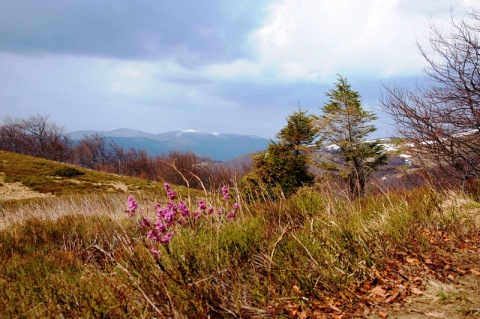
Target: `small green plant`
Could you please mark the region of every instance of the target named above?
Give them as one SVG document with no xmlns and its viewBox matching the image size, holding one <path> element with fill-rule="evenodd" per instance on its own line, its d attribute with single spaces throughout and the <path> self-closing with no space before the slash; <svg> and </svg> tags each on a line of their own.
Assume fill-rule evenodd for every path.
<svg viewBox="0 0 480 319">
<path fill-rule="evenodd" d="M 436 294 L 437 297 L 439 298 L 440 302 L 447 303 L 450 298 L 449 294 L 445 291 L 443 289 L 439 289 Z"/>
<path fill-rule="evenodd" d="M 449 286 L 441 284 L 433 284 L 434 286 L 438 286 L 437 289 L 436 294 L 435 294 L 438 299 L 440 303 L 451 303 L 457 300 L 464 301 L 468 301 L 468 299 L 451 286 Z"/>
</svg>

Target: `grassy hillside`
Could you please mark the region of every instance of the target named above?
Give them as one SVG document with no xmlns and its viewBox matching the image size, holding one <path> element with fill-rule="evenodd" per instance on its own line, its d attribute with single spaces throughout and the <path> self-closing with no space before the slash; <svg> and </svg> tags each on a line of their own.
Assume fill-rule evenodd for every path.
<svg viewBox="0 0 480 319">
<path fill-rule="evenodd" d="M 42 194 L 58 195 L 79 194 L 89 194 L 99 192 L 106 192 L 115 193 L 140 190 L 154 192 L 163 189 L 163 185 L 144 180 L 119 176 L 76 167 L 57 162 L 32 157 L 10 152 L 0 151 L 0 176 L 7 185 L 10 183 L 18 183 L 32 191 Z M 0 193 L 0 200 L 5 200 L 10 198 Z"/>
<path fill-rule="evenodd" d="M 381 318 L 434 314 L 454 318 L 477 318 L 480 314 L 480 204 L 461 191 L 438 192 L 428 188 L 392 192 L 352 201 L 330 190 L 303 189 L 289 199 L 247 204 L 235 190 L 224 193 L 202 195 L 173 187 L 175 198 L 156 183 L 81 170 L 84 175 L 60 176 L 54 172 L 67 167 L 62 164 L 28 158 L 1 152 L 2 189 L 14 181 L 38 193 L 56 194 L 34 200 L 3 201 L 0 219 L 0 317 L 43 318 L 61 317 L 110 318 L 338 318 L 360 317 Z M 163 217 L 159 233 L 142 217 L 148 217 L 152 225 L 158 215 Z M 137 209 L 132 200 L 127 206 L 127 195 L 135 194 Z M 114 187 L 120 182 L 126 187 Z"/>
<path fill-rule="evenodd" d="M 121 195 L 140 192 L 150 194 L 159 194 L 164 192 L 163 184 L 145 179 L 116 175 L 78 167 L 71 165 L 9 152 L 0 151 L 0 206 L 18 201 L 27 201 L 39 198 L 103 194 L 116 194 Z M 182 187 L 177 187 L 177 192 L 186 196 L 200 194 L 199 191 Z"/>
</svg>

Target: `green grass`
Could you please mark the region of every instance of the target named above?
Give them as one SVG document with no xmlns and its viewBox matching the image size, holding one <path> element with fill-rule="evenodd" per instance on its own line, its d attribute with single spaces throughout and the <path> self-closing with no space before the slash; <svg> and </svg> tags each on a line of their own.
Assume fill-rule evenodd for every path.
<svg viewBox="0 0 480 319">
<path fill-rule="evenodd" d="M 467 237 L 471 241 L 479 240 L 479 204 L 462 193 L 441 193 L 424 188 L 401 192 L 393 192 L 352 201 L 331 192 L 303 189 L 289 199 L 249 203 L 241 201 L 241 208 L 232 220 L 216 213 L 175 226 L 175 234 L 168 246 L 157 245 L 161 253 L 155 256 L 150 252 L 151 242 L 146 239 L 146 230 L 139 225 L 142 216 L 154 217 L 153 204 L 158 201 L 164 204 L 168 202 L 164 191 L 153 192 L 147 181 L 137 180 L 129 183 L 129 190 L 135 191 L 139 208 L 132 220 L 125 214 L 127 193 L 102 191 L 87 195 L 73 192 L 46 199 L 3 203 L 0 228 L 0 317 L 40 318 L 44 317 L 121 318 L 289 318 L 292 314 L 284 309 L 294 306 L 312 312 L 328 304 L 341 293 L 345 298 L 338 308 L 355 304 L 355 288 L 374 279 L 377 270 L 388 270 L 389 265 L 400 253 L 418 259 L 439 247 L 432 234 L 449 234 L 448 248 L 463 243 Z M 86 174 L 68 177 L 103 184 L 121 177 L 80 170 Z M 55 170 L 65 165 L 47 162 L 35 166 L 45 171 L 36 175 L 39 180 L 48 181 Z M 4 158 L 2 170 L 7 177 L 18 176 L 28 180 L 28 164 L 19 164 L 24 173 L 9 171 Z M 228 210 L 228 206 L 219 194 L 208 194 L 207 205 Z M 180 194 L 181 199 L 191 203 L 190 210 L 196 210 L 196 200 L 201 195 L 192 191 L 189 196 Z M 453 205 L 452 196 L 458 203 Z"/>
<path fill-rule="evenodd" d="M 52 194 L 57 196 L 99 193 L 103 192 L 116 193 L 134 192 L 139 191 L 153 193 L 159 193 L 163 192 L 163 184 L 143 179 L 129 177 L 110 174 L 77 167 L 66 164 L 4 151 L 0 151 L 0 172 L 4 177 L 4 183 L 13 183 L 18 182 L 34 191 L 45 194 Z M 181 187 L 176 190 L 185 196 L 188 196 L 188 189 Z M 5 202 L 0 198 L 0 204 Z"/>
</svg>

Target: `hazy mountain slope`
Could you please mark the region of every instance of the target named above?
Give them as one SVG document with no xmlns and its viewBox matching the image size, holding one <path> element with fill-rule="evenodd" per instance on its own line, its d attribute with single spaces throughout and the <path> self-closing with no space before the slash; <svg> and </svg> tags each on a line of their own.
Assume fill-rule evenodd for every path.
<svg viewBox="0 0 480 319">
<path fill-rule="evenodd" d="M 74 140 L 79 140 L 86 136 L 97 133 L 102 135 L 109 141 L 113 141 L 127 148 L 143 149 L 153 155 L 165 153 L 171 150 L 175 150 L 192 151 L 198 155 L 205 156 L 217 161 L 226 161 L 253 152 L 266 149 L 270 140 L 258 136 L 231 134 L 225 134 L 193 129 L 156 134 L 151 134 L 136 130 L 126 129 L 119 129 L 111 131 L 79 131 L 70 133 L 70 137 Z"/>
</svg>

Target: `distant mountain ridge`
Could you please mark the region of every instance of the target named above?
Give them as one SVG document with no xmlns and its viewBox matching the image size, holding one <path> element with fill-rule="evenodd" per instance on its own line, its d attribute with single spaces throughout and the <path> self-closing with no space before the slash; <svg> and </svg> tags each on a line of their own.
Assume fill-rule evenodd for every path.
<svg viewBox="0 0 480 319">
<path fill-rule="evenodd" d="M 243 155 L 266 149 L 270 140 L 262 137 L 251 135 L 233 134 L 229 134 L 193 129 L 188 129 L 158 134 L 152 134 L 137 130 L 124 128 L 107 131 L 97 131 L 93 130 L 83 131 L 76 131 L 69 134 L 70 138 L 74 140 L 80 140 L 86 136 L 90 136 L 94 134 L 100 134 L 105 137 L 107 141 L 113 141 L 127 148 L 134 148 L 139 150 L 143 149 L 152 155 L 160 154 L 175 150 L 190 151 L 198 155 L 208 157 L 216 161 L 227 161 Z"/>
</svg>

